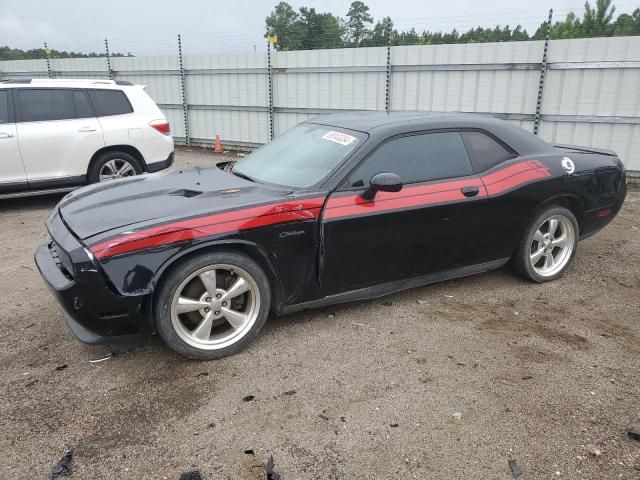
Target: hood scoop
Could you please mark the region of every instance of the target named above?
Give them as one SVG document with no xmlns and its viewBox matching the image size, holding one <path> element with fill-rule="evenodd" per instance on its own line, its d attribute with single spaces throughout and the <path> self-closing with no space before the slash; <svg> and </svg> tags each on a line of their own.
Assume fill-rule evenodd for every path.
<svg viewBox="0 0 640 480">
<path fill-rule="evenodd" d="M 170 195 L 185 197 L 185 198 L 189 198 L 197 196 L 202 194 L 204 192 L 195 190 L 187 189 L 179 189 L 167 193 Z"/>
</svg>

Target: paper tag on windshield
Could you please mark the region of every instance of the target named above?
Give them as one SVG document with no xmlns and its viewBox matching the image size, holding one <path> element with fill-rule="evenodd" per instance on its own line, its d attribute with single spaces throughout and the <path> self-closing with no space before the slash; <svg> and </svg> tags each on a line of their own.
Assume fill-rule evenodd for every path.
<svg viewBox="0 0 640 480">
<path fill-rule="evenodd" d="M 352 143 L 357 138 L 355 137 L 341 132 L 335 131 L 330 131 L 321 138 L 346 146 Z"/>
</svg>

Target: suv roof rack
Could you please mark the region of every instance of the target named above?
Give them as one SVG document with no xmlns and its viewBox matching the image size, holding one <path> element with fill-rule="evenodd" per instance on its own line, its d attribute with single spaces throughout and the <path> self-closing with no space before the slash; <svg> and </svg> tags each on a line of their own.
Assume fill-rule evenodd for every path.
<svg viewBox="0 0 640 480">
<path fill-rule="evenodd" d="M 0 84 L 39 84 L 74 83 L 97 84 L 125 86 L 134 86 L 134 84 L 128 81 L 121 80 L 93 79 L 73 79 L 57 78 L 51 79 L 36 78 L 32 79 L 8 79 L 0 80 Z"/>
</svg>

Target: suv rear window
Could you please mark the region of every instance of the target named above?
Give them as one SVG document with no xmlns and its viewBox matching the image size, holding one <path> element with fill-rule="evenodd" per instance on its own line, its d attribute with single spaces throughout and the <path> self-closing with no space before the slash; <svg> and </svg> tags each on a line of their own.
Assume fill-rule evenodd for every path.
<svg viewBox="0 0 640 480">
<path fill-rule="evenodd" d="M 4 91 L 0 91 L 0 124 L 4 124 L 9 123 L 8 95 L 8 93 L 5 89 Z"/>
<path fill-rule="evenodd" d="M 108 116 L 132 113 L 133 109 L 125 93 L 119 90 L 89 90 L 90 97 L 97 116 Z"/>
<path fill-rule="evenodd" d="M 484 171 L 504 161 L 515 157 L 515 155 L 501 144 L 486 134 L 476 131 L 463 131 L 462 135 L 470 155 L 476 173 Z"/>
<path fill-rule="evenodd" d="M 20 105 L 21 117 L 22 122 L 42 121 L 71 119 L 76 118 L 76 114 L 73 101 L 71 90 L 61 89 L 23 89 L 18 91 L 18 100 Z"/>
</svg>

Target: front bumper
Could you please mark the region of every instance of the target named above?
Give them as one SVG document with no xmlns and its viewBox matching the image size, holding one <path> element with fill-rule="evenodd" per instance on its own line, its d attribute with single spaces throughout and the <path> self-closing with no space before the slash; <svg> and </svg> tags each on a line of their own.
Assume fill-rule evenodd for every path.
<svg viewBox="0 0 640 480">
<path fill-rule="evenodd" d="M 143 314 L 143 296 L 122 296 L 115 293 L 109 288 L 105 277 L 100 268 L 87 253 L 83 246 L 71 235 L 60 219 L 58 214 L 54 213 L 47 224 L 51 237 L 40 244 L 35 254 L 35 262 L 47 285 L 60 305 L 69 328 L 75 336 L 83 342 L 91 344 L 112 343 L 129 339 L 149 330 Z"/>
</svg>

